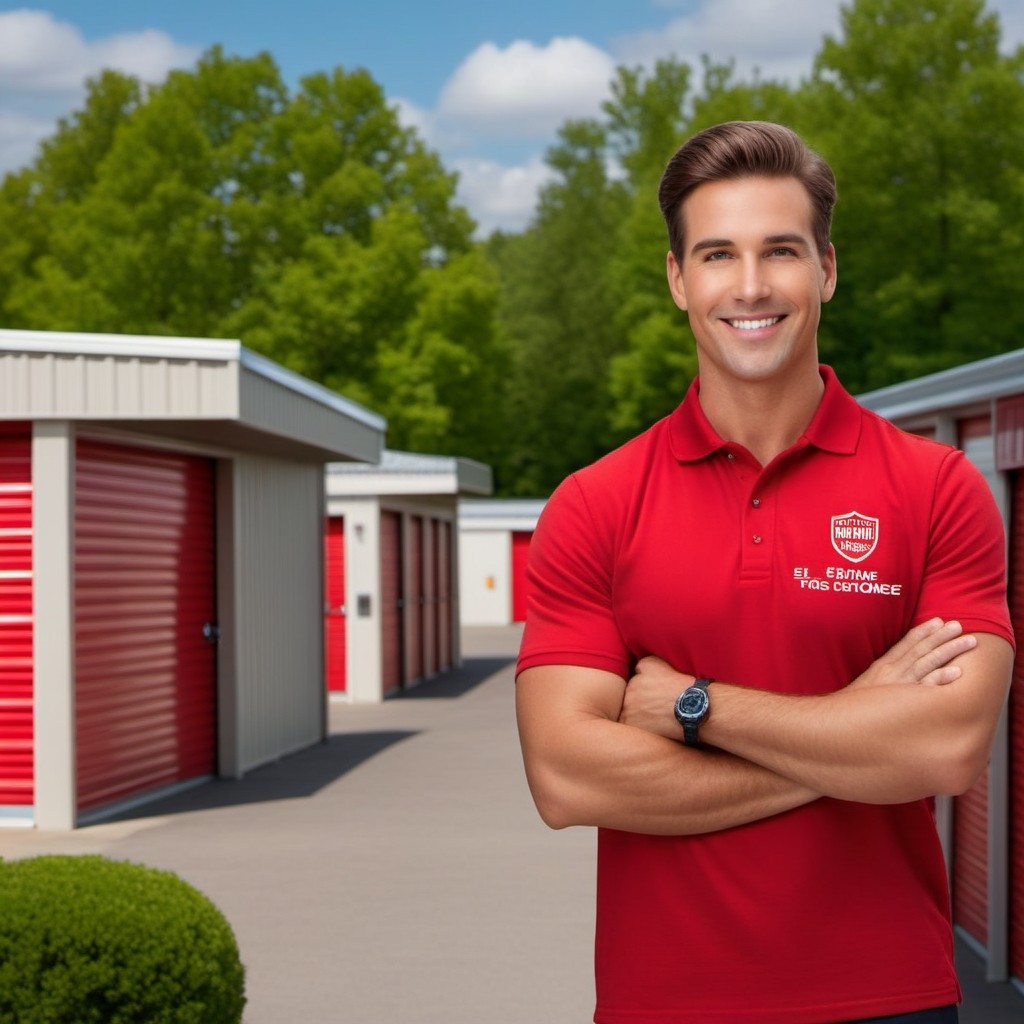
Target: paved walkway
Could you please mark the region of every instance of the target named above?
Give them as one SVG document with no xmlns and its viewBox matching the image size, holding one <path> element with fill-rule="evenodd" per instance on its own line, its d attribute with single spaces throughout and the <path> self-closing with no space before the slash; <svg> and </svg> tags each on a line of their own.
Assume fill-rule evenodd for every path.
<svg viewBox="0 0 1024 1024">
<path fill-rule="evenodd" d="M 538 820 L 523 779 L 513 716 L 512 658 L 520 636 L 515 629 L 465 631 L 465 667 L 377 706 L 331 705 L 331 740 L 252 773 L 241 781 L 217 781 L 139 809 L 131 815 L 64 834 L 0 830 L 0 857 L 20 857 L 52 852 L 97 853 L 173 870 L 215 900 L 234 928 L 247 970 L 247 1024 L 583 1024 L 591 1020 L 593 996 L 591 970 L 594 881 L 594 836 L 584 828 L 552 833 Z M 1009 985 L 985 985 L 979 959 L 963 949 L 961 969 L 967 995 L 960 1024 L 1023 1024 L 1024 997 Z"/>
</svg>

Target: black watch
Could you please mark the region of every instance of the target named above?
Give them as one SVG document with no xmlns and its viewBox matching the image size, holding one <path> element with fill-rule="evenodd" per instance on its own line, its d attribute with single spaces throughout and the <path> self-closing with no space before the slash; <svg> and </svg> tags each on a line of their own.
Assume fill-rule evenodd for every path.
<svg viewBox="0 0 1024 1024">
<path fill-rule="evenodd" d="M 715 680 L 705 677 L 695 679 L 693 684 L 681 693 L 675 704 L 674 711 L 676 719 L 683 727 L 685 745 L 694 746 L 699 745 L 698 731 L 700 726 L 708 716 L 710 709 L 708 686 Z"/>
</svg>

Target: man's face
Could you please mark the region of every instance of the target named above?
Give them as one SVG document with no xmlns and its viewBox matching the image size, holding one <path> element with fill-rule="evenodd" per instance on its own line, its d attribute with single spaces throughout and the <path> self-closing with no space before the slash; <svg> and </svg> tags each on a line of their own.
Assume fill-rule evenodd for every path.
<svg viewBox="0 0 1024 1024">
<path fill-rule="evenodd" d="M 801 373 L 818 372 L 816 336 L 822 302 L 830 300 L 836 281 L 835 253 L 832 247 L 821 257 L 813 241 L 811 200 L 802 184 L 795 178 L 748 177 L 699 185 L 683 203 L 684 249 L 682 262 L 668 254 L 668 281 L 676 304 L 687 312 L 696 341 L 702 384 L 772 381 L 780 384 Z"/>
</svg>

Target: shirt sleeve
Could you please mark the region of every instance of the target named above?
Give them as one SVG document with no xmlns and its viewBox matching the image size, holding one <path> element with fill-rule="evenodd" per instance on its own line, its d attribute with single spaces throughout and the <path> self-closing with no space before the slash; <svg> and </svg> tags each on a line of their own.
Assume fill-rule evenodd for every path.
<svg viewBox="0 0 1024 1024">
<path fill-rule="evenodd" d="M 939 468 L 934 495 L 926 570 L 915 616 L 918 623 L 933 617 L 954 618 L 961 622 L 966 632 L 988 632 L 1002 637 L 1014 645 L 1014 636 L 1007 604 L 1005 537 L 1003 522 L 987 483 L 982 475 L 961 451 L 953 450 L 944 460 Z"/>
<path fill-rule="evenodd" d="M 614 620 L 612 594 L 615 537 L 594 516 L 576 475 L 565 480 L 546 503 L 530 544 L 527 572 L 527 616 L 516 673 L 532 667 L 556 664 L 595 668 L 614 673 L 625 679 L 630 675 L 631 658 Z"/>
</svg>

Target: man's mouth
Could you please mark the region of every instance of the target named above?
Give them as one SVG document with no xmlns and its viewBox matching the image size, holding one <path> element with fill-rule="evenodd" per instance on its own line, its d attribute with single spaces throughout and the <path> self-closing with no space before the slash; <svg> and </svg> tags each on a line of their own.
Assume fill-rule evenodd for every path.
<svg viewBox="0 0 1024 1024">
<path fill-rule="evenodd" d="M 754 330 L 766 328 L 774 325 L 782 319 L 781 315 L 758 319 L 731 319 L 727 321 L 731 327 L 741 330 Z"/>
</svg>

